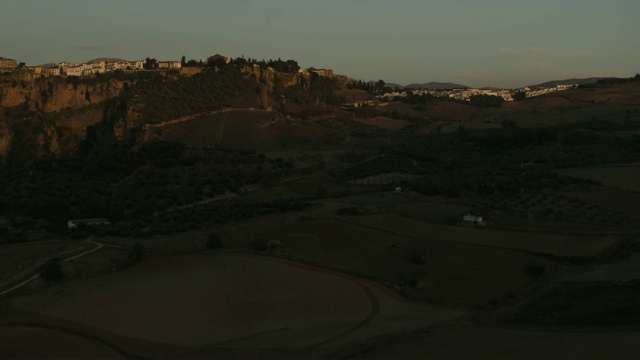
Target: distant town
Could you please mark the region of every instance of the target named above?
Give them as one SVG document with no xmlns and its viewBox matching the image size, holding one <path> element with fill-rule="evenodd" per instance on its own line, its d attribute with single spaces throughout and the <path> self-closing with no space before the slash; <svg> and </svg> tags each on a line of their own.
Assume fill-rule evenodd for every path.
<svg viewBox="0 0 640 360">
<path fill-rule="evenodd" d="M 407 97 L 409 91 L 415 95 L 429 95 L 437 97 L 445 97 L 457 100 L 470 101 L 473 96 L 481 95 L 502 97 L 505 101 L 513 101 L 518 99 L 532 97 L 579 87 L 579 84 L 559 84 L 555 86 L 545 87 L 525 87 L 517 89 L 490 89 L 466 88 L 443 90 L 432 90 L 418 89 L 398 91 L 388 92 L 380 96 L 380 100 L 387 101 L 392 101 L 401 98 Z"/>
<path fill-rule="evenodd" d="M 93 75 L 118 71 L 144 71 L 148 70 L 163 71 L 178 69 L 185 67 L 195 67 L 202 66 L 210 61 L 223 60 L 228 63 L 230 58 L 217 54 L 211 57 L 197 61 L 191 60 L 187 63 L 184 58 L 180 61 L 173 60 L 165 61 L 159 61 L 155 59 L 149 59 L 132 61 L 118 60 L 96 60 L 79 64 L 65 61 L 47 66 L 28 66 L 13 59 L 0 57 L 0 73 L 19 71 L 27 71 L 44 77 L 53 76 L 70 76 L 85 77 Z M 393 101 L 407 97 L 411 93 L 415 95 L 429 95 L 437 97 L 443 97 L 463 101 L 470 101 L 472 97 L 480 95 L 501 97 L 504 101 L 512 101 L 580 87 L 576 84 L 560 84 L 553 86 L 524 87 L 516 89 L 476 88 L 442 89 L 408 89 L 392 91 L 388 91 L 377 97 L 381 101 Z M 313 73 L 326 77 L 335 77 L 332 69 L 319 69 L 312 67 L 306 69 L 300 68 L 298 72 L 305 75 Z"/>
</svg>

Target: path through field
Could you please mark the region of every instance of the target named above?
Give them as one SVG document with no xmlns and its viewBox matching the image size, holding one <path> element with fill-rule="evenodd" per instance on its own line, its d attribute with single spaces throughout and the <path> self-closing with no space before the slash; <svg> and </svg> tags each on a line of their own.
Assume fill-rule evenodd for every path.
<svg viewBox="0 0 640 360">
<path fill-rule="evenodd" d="M 96 247 L 92 249 L 85 251 L 81 253 L 61 260 L 61 262 L 66 262 L 82 257 L 86 255 L 94 252 L 102 248 L 106 244 L 99 243 L 92 240 L 93 237 L 86 239 L 85 241 L 96 245 Z M 22 287 L 39 278 L 39 273 L 36 273 L 27 279 L 17 284 L 10 288 L 0 292 L 0 296 L 10 293 Z"/>
</svg>

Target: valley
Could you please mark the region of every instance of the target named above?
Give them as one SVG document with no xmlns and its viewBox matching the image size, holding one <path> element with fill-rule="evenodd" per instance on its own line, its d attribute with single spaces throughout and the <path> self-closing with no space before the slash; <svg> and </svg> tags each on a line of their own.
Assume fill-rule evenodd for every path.
<svg viewBox="0 0 640 360">
<path fill-rule="evenodd" d="M 639 317 L 637 309 L 640 209 L 637 204 L 640 155 L 640 84 L 633 77 L 624 82 L 601 82 L 488 108 L 445 98 L 413 96 L 384 102 L 376 91 L 360 89 L 346 78 L 271 71 L 258 67 L 228 64 L 189 75 L 172 72 L 114 73 L 109 81 L 96 77 L 79 79 L 78 89 L 114 88 L 114 92 L 83 105 L 60 108 L 31 100 L 0 104 L 3 170 L 0 179 L 0 293 L 0 320 L 0 334 L 9 341 L 0 346 L 1 354 L 27 354 L 36 357 L 181 358 L 507 358 L 529 356 L 549 358 L 636 357 Z M 70 89 L 49 78 L 35 79 L 21 88 Z M 106 218 L 112 225 L 67 227 L 68 219 Z M 350 99 L 371 102 L 356 108 Z"/>
</svg>

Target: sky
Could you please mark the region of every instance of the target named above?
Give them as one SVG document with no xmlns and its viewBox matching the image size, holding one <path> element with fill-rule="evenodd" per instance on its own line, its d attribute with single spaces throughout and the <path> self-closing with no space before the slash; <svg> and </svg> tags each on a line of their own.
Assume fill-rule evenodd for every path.
<svg viewBox="0 0 640 360">
<path fill-rule="evenodd" d="M 111 57 L 132 60 L 149 57 L 161 60 L 200 59 L 217 53 L 232 57 L 295 59 L 303 67 L 329 68 L 355 79 L 382 80 L 403 85 L 433 81 L 452 82 L 476 87 L 491 86 L 514 88 L 559 79 L 599 76 L 631 77 L 640 71 L 640 0 L 385 0 L 217 0 L 2 0 L 0 16 L 0 56 L 15 59 L 30 66 L 65 61 L 81 63 L 98 57 Z"/>
</svg>

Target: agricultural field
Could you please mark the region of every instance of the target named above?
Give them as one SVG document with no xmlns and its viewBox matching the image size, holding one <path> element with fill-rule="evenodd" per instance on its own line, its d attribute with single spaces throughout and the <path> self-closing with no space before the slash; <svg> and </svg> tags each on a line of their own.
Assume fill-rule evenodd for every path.
<svg viewBox="0 0 640 360">
<path fill-rule="evenodd" d="M 389 118 L 385 117 L 377 117 L 373 118 L 354 118 L 355 121 L 363 124 L 380 128 L 391 130 L 398 130 L 403 128 L 411 124 L 409 121 Z"/>
<path fill-rule="evenodd" d="M 21 310 L 43 315 L 60 324 L 76 323 L 114 335 L 105 337 L 112 343 L 122 336 L 131 339 L 121 345 L 129 353 L 153 355 L 144 344 L 149 342 L 173 346 L 176 353 L 164 355 L 176 356 L 205 348 L 213 352 L 220 347 L 287 348 L 329 348 L 386 333 L 397 327 L 417 329 L 456 317 L 461 312 L 438 307 L 409 302 L 368 281 L 290 262 L 244 255 L 222 254 L 203 255 L 155 256 L 128 270 L 89 280 L 82 280 L 51 287 L 37 294 L 12 298 L 11 304 Z M 135 344 L 138 339 L 142 345 L 138 348 Z"/>
<path fill-rule="evenodd" d="M 527 265 L 544 269 L 545 276 L 573 269 L 564 265 L 529 253 L 491 246 L 489 237 L 486 245 L 468 244 L 453 240 L 459 235 L 454 227 L 444 227 L 438 235 L 432 230 L 438 226 L 429 224 L 431 231 L 414 228 L 418 222 L 390 230 L 384 228 L 389 220 L 375 220 L 361 226 L 359 219 L 382 219 L 389 215 L 359 215 L 342 217 L 338 219 L 316 219 L 277 227 L 262 234 L 259 239 L 278 241 L 282 244 L 283 252 L 295 259 L 332 268 L 376 280 L 412 298 L 443 304 L 466 307 L 484 305 L 489 301 L 507 296 L 515 296 L 519 289 L 535 281 L 536 277 L 527 271 Z M 538 235 L 537 239 L 544 240 L 545 235 Z M 474 231 L 462 227 L 461 231 Z"/>
<path fill-rule="evenodd" d="M 355 179 L 348 182 L 348 183 L 358 185 L 383 185 L 396 184 L 400 185 L 404 182 L 411 180 L 417 177 L 416 175 L 403 173 L 382 173 L 380 174 L 374 175 L 362 178 Z"/>
<path fill-rule="evenodd" d="M 121 354 L 116 350 L 105 345 L 98 341 L 88 339 L 63 332 L 50 329 L 24 326 L 0 326 L 0 336 L 2 343 L 0 350 L 3 358 L 48 358 L 53 355 L 57 358 L 93 358 L 126 359 L 128 358 Z"/>
<path fill-rule="evenodd" d="M 348 118 L 331 118 L 327 119 L 316 120 L 316 124 L 326 127 L 339 130 L 339 131 L 361 136 L 386 136 L 389 131 L 381 127 L 367 124 L 359 121 L 355 121 Z"/>
<path fill-rule="evenodd" d="M 640 332 L 609 332 L 533 331 L 503 328 L 477 327 L 449 327 L 440 330 L 427 333 L 414 338 L 358 351 L 354 349 L 351 354 L 353 359 L 383 359 L 392 358 L 415 359 L 522 359 L 603 359 L 608 358 L 629 359 L 636 358 L 639 353 L 636 345 L 640 340 Z"/>
<path fill-rule="evenodd" d="M 599 182 L 604 185 L 618 188 L 638 193 L 640 189 L 640 165 L 625 165 L 613 166 L 608 166 L 585 168 L 563 169 L 558 171 L 561 175 L 587 179 Z"/>
<path fill-rule="evenodd" d="M 550 220 L 618 226 L 634 226 L 638 221 L 637 217 L 623 211 L 594 202 L 580 200 L 589 198 L 584 192 L 574 193 L 570 196 L 554 193 L 539 193 L 521 193 L 505 196 L 505 194 L 495 194 L 487 198 L 483 205 L 491 208 L 518 213 L 523 217 L 534 217 Z"/>
<path fill-rule="evenodd" d="M 584 202 L 593 204 L 626 214 L 636 218 L 640 217 L 640 194 L 615 188 L 607 187 L 607 188 L 589 191 L 575 192 L 569 192 L 566 196 L 574 197 Z"/>
<path fill-rule="evenodd" d="M 517 250 L 550 255 L 575 257 L 592 256 L 597 254 L 616 242 L 616 236 L 580 236 L 562 235 L 534 232 L 521 232 L 497 229 L 465 226 L 454 226 L 428 223 L 392 214 L 385 214 L 381 215 L 369 215 L 349 217 L 345 217 L 343 221 L 360 226 L 371 227 L 384 231 L 395 233 L 419 239 L 429 239 L 439 241 Z"/>
</svg>

